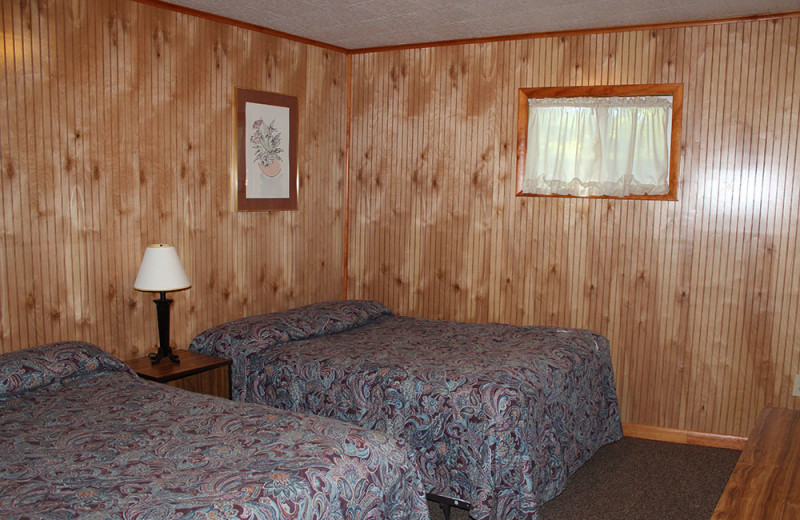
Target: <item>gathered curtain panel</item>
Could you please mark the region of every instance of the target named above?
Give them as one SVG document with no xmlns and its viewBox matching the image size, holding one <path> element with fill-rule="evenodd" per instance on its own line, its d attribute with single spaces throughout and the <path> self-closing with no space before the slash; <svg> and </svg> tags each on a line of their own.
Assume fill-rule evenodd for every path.
<svg viewBox="0 0 800 520">
<path fill-rule="evenodd" d="M 665 195 L 669 190 L 669 164 L 672 111 L 672 96 L 619 96 L 615 97 L 531 98 L 529 104 L 527 147 L 523 193 L 585 196 Z"/>
</svg>

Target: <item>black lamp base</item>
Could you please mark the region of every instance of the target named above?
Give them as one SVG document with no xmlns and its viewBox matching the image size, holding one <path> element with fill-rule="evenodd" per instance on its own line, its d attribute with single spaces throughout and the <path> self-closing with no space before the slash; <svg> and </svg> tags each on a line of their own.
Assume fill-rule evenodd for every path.
<svg viewBox="0 0 800 520">
<path fill-rule="evenodd" d="M 172 349 L 168 347 L 166 350 L 159 349 L 157 352 L 151 353 L 148 356 L 150 360 L 152 365 L 158 364 L 163 358 L 167 358 L 171 361 L 177 364 L 181 364 L 180 363 L 179 357 L 173 353 Z"/>
<path fill-rule="evenodd" d="M 157 352 L 148 355 L 153 365 L 158 364 L 164 357 L 175 363 L 180 363 L 179 357 L 174 354 L 169 344 L 169 331 L 170 325 L 169 320 L 170 312 L 170 307 L 173 300 L 167 299 L 164 291 L 160 291 L 160 299 L 153 300 L 157 307 L 157 316 L 159 336 L 159 340 L 160 344 Z"/>
</svg>

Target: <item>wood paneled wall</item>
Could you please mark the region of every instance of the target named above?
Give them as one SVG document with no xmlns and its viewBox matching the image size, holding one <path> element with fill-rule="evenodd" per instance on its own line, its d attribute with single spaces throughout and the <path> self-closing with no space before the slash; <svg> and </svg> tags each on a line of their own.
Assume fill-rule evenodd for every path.
<svg viewBox="0 0 800 520">
<path fill-rule="evenodd" d="M 0 77 L 0 189 L 2 193 L 0 260 L 0 352 L 57 340 L 92 340 L 123 359 L 155 350 L 157 342 L 154 294 L 134 291 L 132 287 L 146 244 L 157 242 L 175 243 L 193 286 L 187 291 L 172 293 L 172 342 L 183 349 L 198 331 L 225 320 L 342 295 L 347 113 L 347 56 L 342 53 L 127 0 L 34 0 L 0 2 L 0 26 L 3 38 Z M 232 208 L 234 86 L 291 94 L 299 99 L 299 212 L 238 213 Z"/>
<path fill-rule="evenodd" d="M 0 189 L 2 193 L 0 259 L 0 352 L 67 338 L 94 341 L 123 359 L 156 349 L 155 309 L 150 294 L 131 289 L 145 245 L 154 242 L 175 243 L 194 286 L 174 294 L 172 343 L 184 347 L 196 332 L 224 320 L 340 296 L 345 267 L 349 297 L 380 299 L 402 313 L 434 318 L 585 327 L 609 336 L 625 422 L 746 436 L 762 405 L 800 408 L 790 392 L 792 374 L 800 373 L 800 262 L 796 262 L 800 216 L 800 72 L 798 52 L 800 21 L 797 17 L 677 28 L 599 33 L 352 54 L 350 127 L 347 110 L 348 57 L 340 52 L 127 0 L 35 0 L 0 3 L 3 42 L 0 80 Z M 678 203 L 514 198 L 516 96 L 518 87 L 641 83 L 681 81 L 685 85 L 683 151 Z M 297 95 L 300 105 L 299 212 L 235 213 L 232 198 L 232 105 L 235 86 Z M 349 208 L 346 204 L 347 131 L 351 133 Z M 343 263 L 346 210 L 349 214 L 348 266 Z"/>
<path fill-rule="evenodd" d="M 791 396 L 792 375 L 800 372 L 800 250 L 800 153 L 798 149 L 800 102 L 800 17 L 768 20 L 537 38 L 354 54 L 352 58 L 352 131 L 348 296 L 381 300 L 400 313 L 436 318 L 591 328 L 609 336 L 624 422 L 746 436 L 764 404 L 800 409 L 800 400 Z M 517 88 L 528 87 L 683 82 L 684 86 L 683 148 L 678 202 L 515 198 L 514 189 Z"/>
</svg>

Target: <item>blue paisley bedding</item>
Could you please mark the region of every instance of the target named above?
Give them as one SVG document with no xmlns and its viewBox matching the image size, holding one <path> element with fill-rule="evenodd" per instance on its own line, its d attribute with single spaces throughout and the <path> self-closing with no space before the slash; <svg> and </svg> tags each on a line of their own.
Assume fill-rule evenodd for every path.
<svg viewBox="0 0 800 520">
<path fill-rule="evenodd" d="M 216 326 L 196 336 L 190 350 L 233 358 L 232 386 L 235 399 L 339 419 L 389 433 L 405 440 L 413 449 L 426 491 L 469 501 L 472 518 L 497 520 L 536 519 L 539 506 L 562 491 L 567 477 L 603 445 L 620 439 L 622 432 L 608 342 L 603 336 L 589 331 L 547 327 L 523 327 L 498 324 L 473 324 L 428 320 L 399 316 L 378 302 L 352 300 L 318 303 L 284 312 L 255 316 Z"/>
<path fill-rule="evenodd" d="M 423 488 L 405 447 L 383 433 L 366 430 L 341 422 L 202 395 L 139 379 L 126 365 L 91 344 L 68 341 L 0 355 L 0 519 L 64 519 L 68 518 L 137 519 L 407 519 L 420 520 L 429 518 Z"/>
</svg>

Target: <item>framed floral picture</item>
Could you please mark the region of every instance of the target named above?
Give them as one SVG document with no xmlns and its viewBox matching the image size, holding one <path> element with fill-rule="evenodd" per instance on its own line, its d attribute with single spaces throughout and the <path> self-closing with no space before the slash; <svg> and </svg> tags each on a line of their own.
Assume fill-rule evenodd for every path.
<svg viewBox="0 0 800 520">
<path fill-rule="evenodd" d="M 297 210 L 297 119 L 298 102 L 296 97 L 280 94 L 237 88 L 235 92 L 235 142 L 236 164 L 236 210 L 243 211 Z"/>
</svg>

